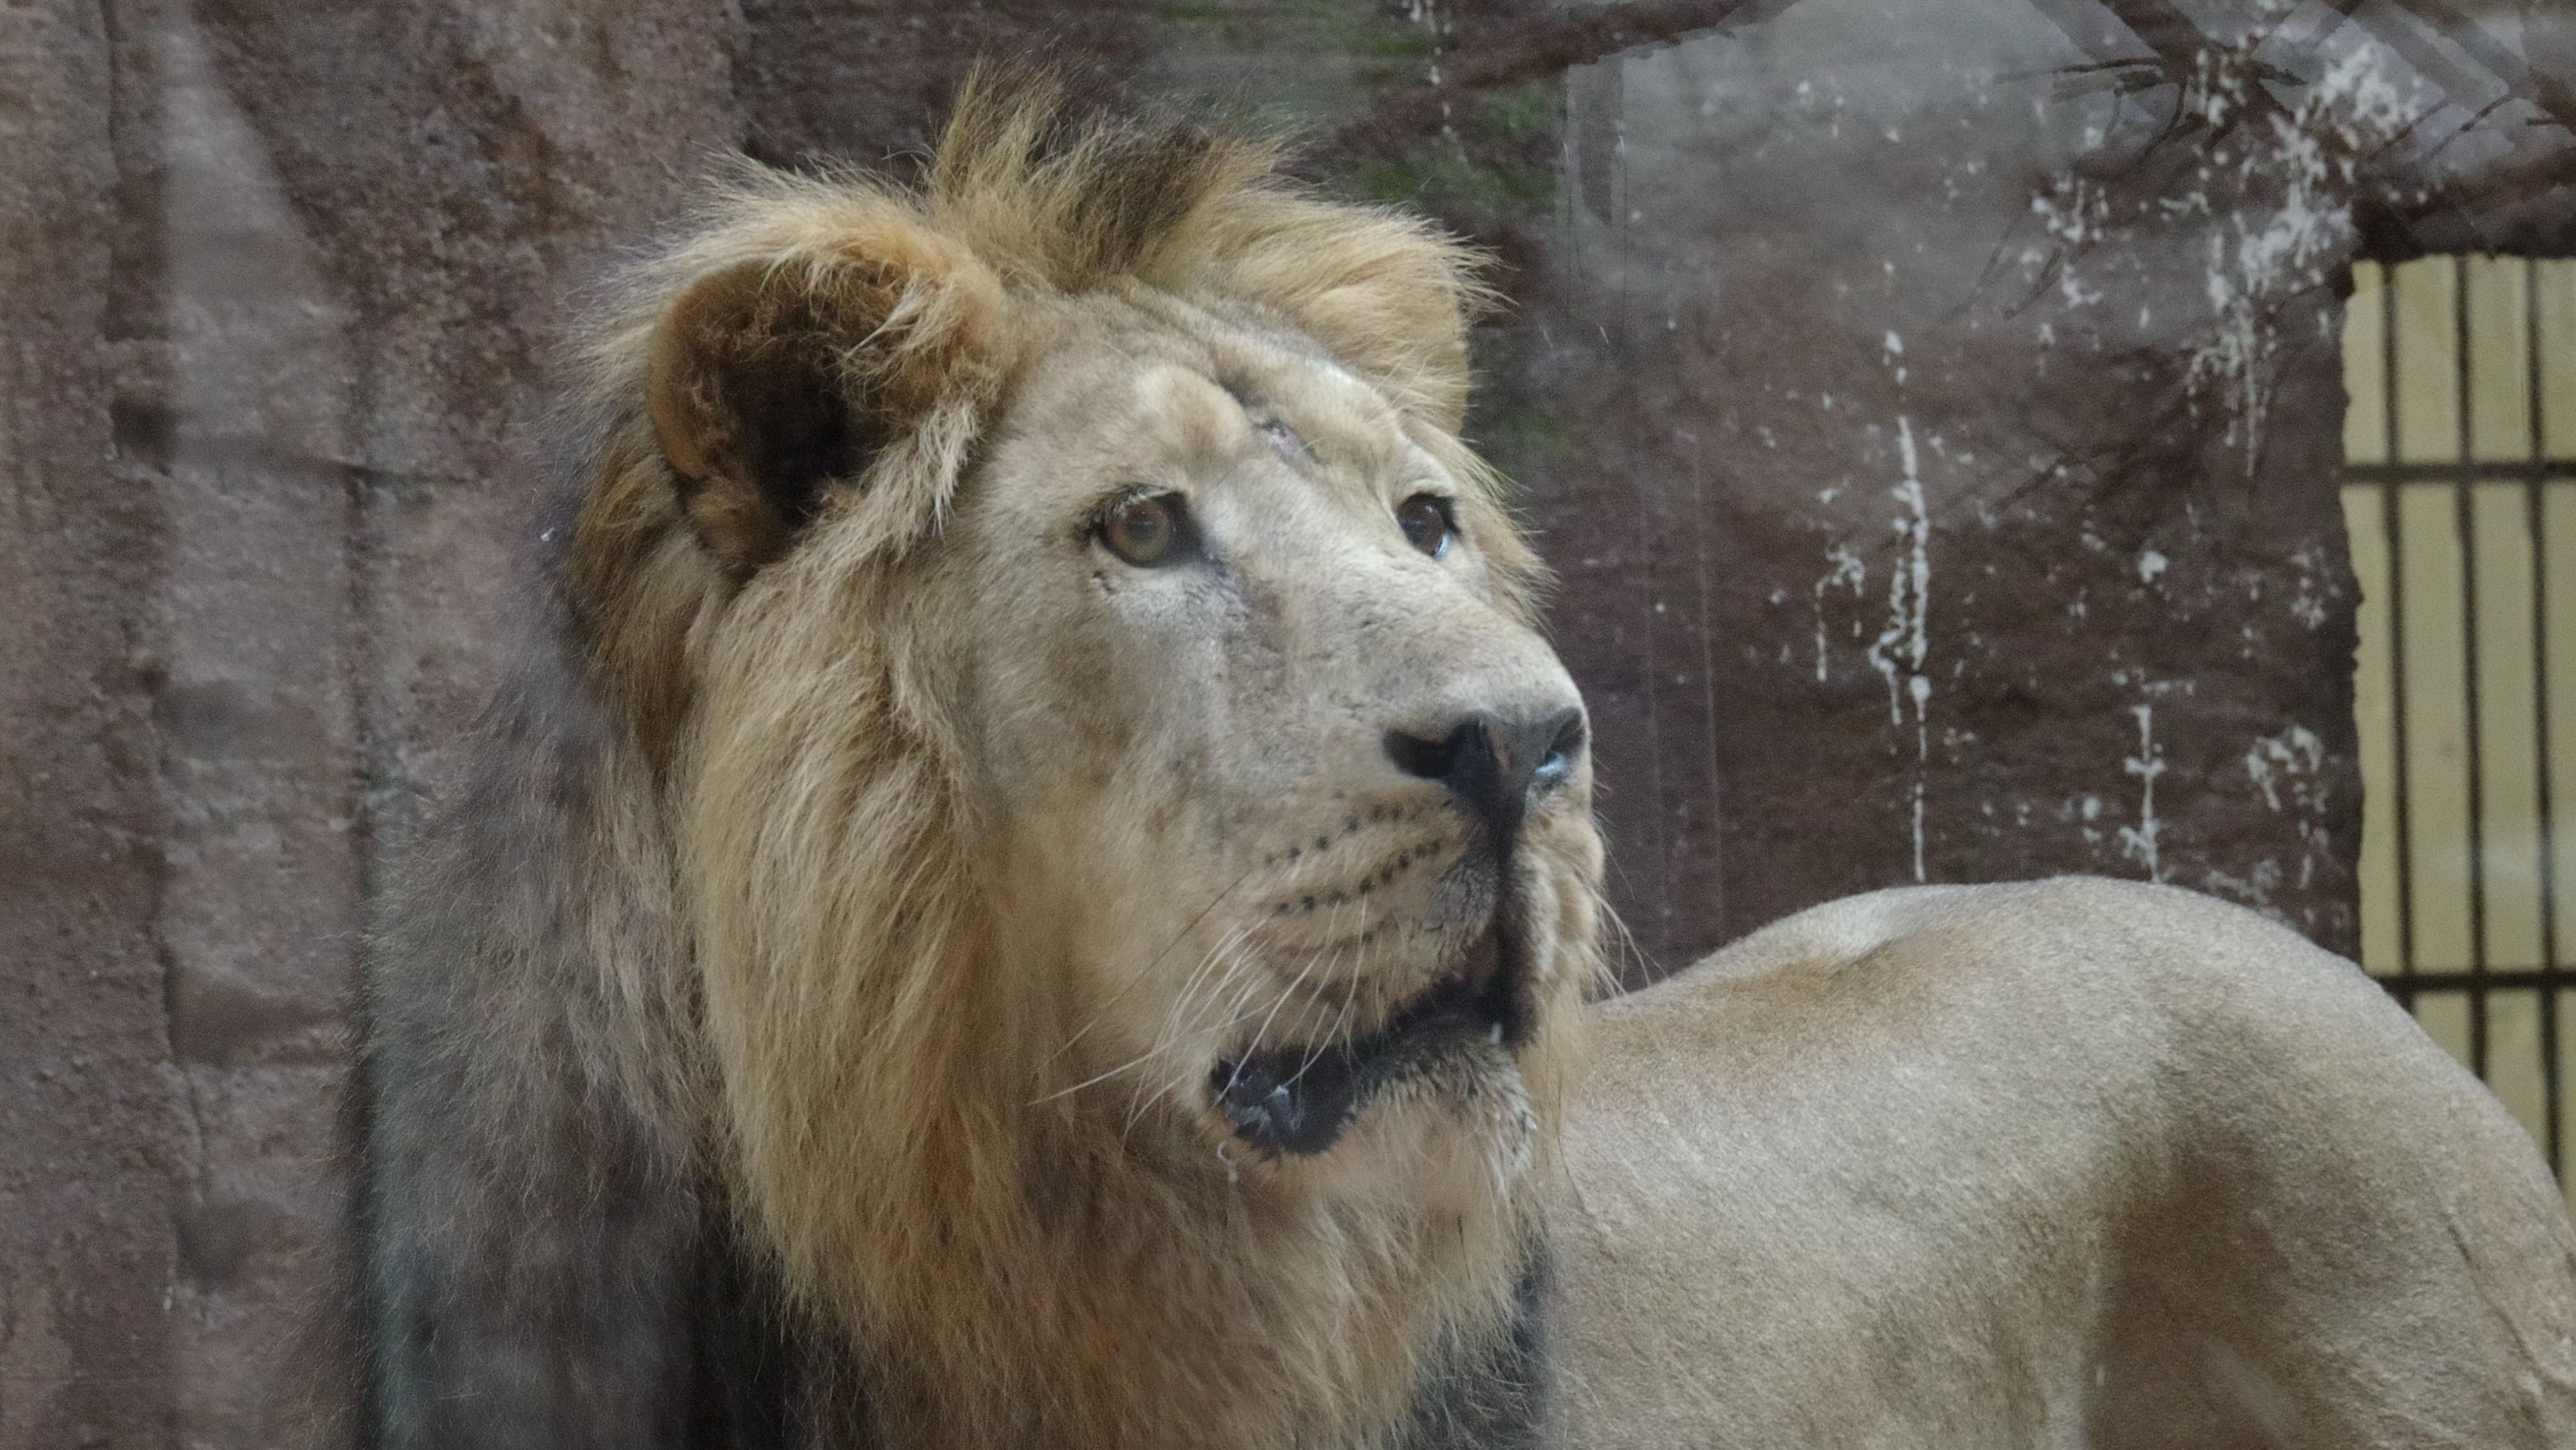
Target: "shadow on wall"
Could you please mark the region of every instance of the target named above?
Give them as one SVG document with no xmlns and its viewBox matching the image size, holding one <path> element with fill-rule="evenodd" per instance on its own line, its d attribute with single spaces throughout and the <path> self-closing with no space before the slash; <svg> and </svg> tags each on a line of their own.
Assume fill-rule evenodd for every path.
<svg viewBox="0 0 2576 1450">
<path fill-rule="evenodd" d="M 496 677 L 553 337 L 579 285 L 684 205 L 688 178 L 729 149 L 789 164 L 905 149 L 977 54 L 1042 51 L 1106 90 L 1222 97 L 1304 127 L 1325 185 L 1429 208 L 1497 250 L 1514 307 L 1484 332 L 1478 437 L 1514 475 L 1562 582 L 1554 630 L 1593 703 L 1615 896 L 1643 979 L 1799 905 L 1878 885 L 2089 870 L 2174 881 L 2253 903 L 2348 952 L 2361 815 L 2349 688 L 2355 595 L 2339 505 L 2339 298 L 2355 257 L 2574 249 L 2576 25 L 2541 3 L 2094 0 L 1663 0 L 1561 10 L 1526 0 L 1009 6 L 356 4 L 285 13 L 140 0 L 98 12 L 47 2 L 0 11 L 0 92 L 19 97 L 0 174 L 0 390 L 9 494 L 0 515 L 0 693 L 11 735 L 0 817 L 0 1064 L 0 1444 L 336 1444 L 326 1349 L 298 1336 L 337 1282 L 333 1111 L 345 1070 L 345 988 L 381 855 L 418 817 L 438 756 Z M 300 1364 L 321 1408 L 273 1388 Z"/>
</svg>

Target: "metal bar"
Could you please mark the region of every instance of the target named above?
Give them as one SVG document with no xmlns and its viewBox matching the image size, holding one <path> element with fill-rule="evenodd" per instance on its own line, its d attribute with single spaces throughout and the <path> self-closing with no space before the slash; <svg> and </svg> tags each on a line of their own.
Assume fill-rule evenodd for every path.
<svg viewBox="0 0 2576 1450">
<path fill-rule="evenodd" d="M 2468 994 L 2475 998 L 2502 991 L 2538 991 L 2544 995 L 2576 988 L 2576 970 L 2558 969 L 2500 969 L 2481 974 L 2449 972 L 2411 972 L 2375 977 L 2374 981 L 2393 995 L 2441 994 Z"/>
<path fill-rule="evenodd" d="M 2533 465 L 2525 481 L 2525 517 L 2532 548 L 2531 630 L 2537 765 L 2535 811 L 2542 970 L 2551 972 L 2559 966 L 2555 933 L 2549 684 L 2547 671 L 2548 571 L 2543 504 L 2545 441 L 2538 263 L 2524 258 L 2529 444 Z M 2562 1168 L 2561 1063 L 2557 1016 L 2558 983 L 2539 988 L 2539 1030 L 2544 1099 L 2544 1151 L 2554 1174 Z"/>
<path fill-rule="evenodd" d="M 2461 585 L 2464 752 L 2466 777 L 2465 834 L 2471 974 L 2482 975 L 2487 971 L 2479 656 L 2475 530 L 2472 484 L 2463 478 L 2452 485 Z M 2464 463 L 2473 456 L 2473 358 L 2466 258 L 2450 257 L 2456 370 L 2458 455 Z M 2489 1070 L 2489 997 L 2482 992 L 2470 996 L 2470 1067 L 2483 1081 Z"/>
<path fill-rule="evenodd" d="M 2383 487 L 2381 500 L 2387 557 L 2387 606 L 2392 738 L 2391 800 L 2397 899 L 2396 904 L 2398 975 L 2413 974 L 2411 847 L 2407 792 L 2406 692 L 2403 609 L 2403 537 L 2395 487 Z M 2389 267 L 2380 290 L 2383 317 L 2382 362 L 2384 378 L 2386 453 L 2391 460 L 2399 459 L 2398 316 L 2394 267 Z M 2400 994 L 2400 1000 L 2412 1010 L 2412 991 Z"/>
<path fill-rule="evenodd" d="M 2460 481 L 2576 483 L 2576 461 L 2567 460 L 2528 462 L 2475 462 L 2359 463 L 2347 465 L 2346 473 L 2355 482 L 2413 485 L 2443 484 Z"/>
</svg>

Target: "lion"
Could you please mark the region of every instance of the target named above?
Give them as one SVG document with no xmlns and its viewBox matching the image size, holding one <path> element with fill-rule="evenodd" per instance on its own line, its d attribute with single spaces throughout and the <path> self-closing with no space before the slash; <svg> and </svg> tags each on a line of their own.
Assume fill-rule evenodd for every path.
<svg viewBox="0 0 2576 1450">
<path fill-rule="evenodd" d="M 1487 301 L 1477 255 L 1415 217 L 1326 201 L 1282 180 L 1273 144 L 1181 121 L 1079 122 L 1047 84 L 1006 72 L 969 86 L 917 185 L 746 169 L 683 240 L 634 271 L 591 335 L 545 519 L 533 637 L 466 754 L 464 784 L 410 853 L 365 969 L 359 1229 L 374 1438 L 404 1447 L 1395 1447 L 1660 1444 L 2126 1445 L 2100 1417 L 2251 1385 L 2255 1411 L 2332 1403 L 2368 1443 L 2542 1443 L 2565 1423 L 2568 1234 L 2527 1143 L 2348 968 L 2208 903 L 2099 885 L 1861 901 L 1772 930 L 1650 994 L 1603 1004 L 1601 866 L 1584 702 L 1538 627 L 1546 580 L 1492 473 L 1462 441 L 1469 321 Z M 2214 1327 L 2234 1379 L 2138 1349 L 2164 1328 Z"/>
</svg>

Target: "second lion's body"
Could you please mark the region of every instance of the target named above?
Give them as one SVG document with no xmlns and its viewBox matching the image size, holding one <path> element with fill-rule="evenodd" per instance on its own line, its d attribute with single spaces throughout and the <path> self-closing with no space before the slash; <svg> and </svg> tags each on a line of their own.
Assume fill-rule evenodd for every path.
<svg viewBox="0 0 2576 1450">
<path fill-rule="evenodd" d="M 1899 889 L 1827 904 L 1755 933 L 1673 980 L 1597 1009 L 1591 1065 L 1568 1118 L 1565 1195 L 1554 1218 L 1562 1431 L 1585 1450 L 1855 1450 L 1936 1445 L 1964 1450 L 2419 1450 L 2576 1445 L 2576 1238 L 2528 1134 L 2356 967 L 2243 908 L 2168 887 L 2075 878 L 2012 885 Z"/>
</svg>

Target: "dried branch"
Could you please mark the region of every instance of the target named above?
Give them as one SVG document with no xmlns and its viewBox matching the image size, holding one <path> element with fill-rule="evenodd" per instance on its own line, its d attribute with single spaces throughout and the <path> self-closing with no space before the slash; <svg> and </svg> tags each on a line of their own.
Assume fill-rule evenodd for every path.
<svg viewBox="0 0 2576 1450">
<path fill-rule="evenodd" d="M 1496 88 L 1555 76 L 1575 66 L 1599 62 L 1625 51 L 1669 44 L 1737 21 L 1764 18 L 1787 5 L 1756 0 L 1633 0 L 1627 3 L 1586 8 L 1515 25 L 1496 40 L 1461 50 L 1444 68 L 1444 81 L 1468 89 Z M 1753 16 L 1742 14 L 1749 9 L 1765 13 Z"/>
<path fill-rule="evenodd" d="M 2170 80 L 2179 85 L 2187 85 L 2193 75 L 2200 52 L 2214 45 L 2197 24 L 2164 0 L 2103 0 L 2104 8 L 2113 13 L 2161 62 Z"/>
<path fill-rule="evenodd" d="M 1626 51 L 1665 45 L 1727 26 L 1773 18 L 1796 0 L 1630 0 L 1514 22 L 1491 39 L 1460 48 L 1441 63 L 1438 83 L 1412 87 L 1336 133 L 1331 149 L 1347 149 L 1356 143 L 1422 127 L 1438 114 L 1443 96 L 1502 88 L 1530 81 L 1551 79 L 1576 66 L 1599 62 Z"/>
<path fill-rule="evenodd" d="M 2576 147 L 2570 147 L 2468 178 L 2432 186 L 2413 202 L 2392 203 L 2386 209 L 2393 218 L 2410 226 L 2442 215 L 2474 213 L 2491 206 L 2503 206 L 2530 199 L 2560 187 L 2576 186 Z"/>
<path fill-rule="evenodd" d="M 2469 58 L 2493 75 L 2513 97 L 2526 101 L 2571 136 L 2576 136 L 2576 88 L 2555 76 L 2530 66 L 2526 59 L 2486 30 L 2473 15 L 2450 0 L 2398 0 L 2398 7 L 2426 21 Z M 2389 42 L 2387 27 L 2372 23 L 2372 33 Z"/>
</svg>

